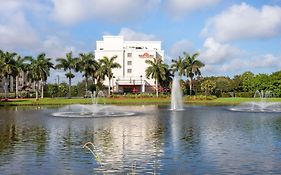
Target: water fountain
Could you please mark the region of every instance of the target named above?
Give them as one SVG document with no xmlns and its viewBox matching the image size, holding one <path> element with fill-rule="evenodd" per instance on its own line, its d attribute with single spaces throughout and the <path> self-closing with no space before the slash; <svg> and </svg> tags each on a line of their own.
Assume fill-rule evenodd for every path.
<svg viewBox="0 0 281 175">
<path fill-rule="evenodd" d="M 53 116 L 60 117 L 85 117 L 83 118 L 90 117 L 107 117 L 126 116 L 130 116 L 138 114 L 136 113 L 138 112 L 127 111 L 127 107 L 122 107 L 110 105 L 106 105 L 104 100 L 102 103 L 99 101 L 105 99 L 100 97 L 105 97 L 104 93 L 101 91 L 98 92 L 97 95 L 88 91 L 86 95 L 90 96 L 92 101 L 92 104 L 85 105 L 79 104 L 69 105 L 59 110 L 61 111 L 52 114 Z"/>
<path fill-rule="evenodd" d="M 175 75 L 175 78 L 174 76 L 172 85 L 171 102 L 171 110 L 175 111 L 179 111 L 183 110 L 183 103 L 182 96 L 182 92 L 179 82 L 179 80 L 177 75 Z"/>
<path fill-rule="evenodd" d="M 257 90 L 254 95 L 254 98 L 259 98 L 259 101 L 249 102 L 245 102 L 232 108 L 231 107 L 230 110 L 235 111 L 256 112 L 281 112 L 281 103 L 279 102 L 270 102 L 269 103 L 268 98 L 273 97 L 273 95 L 271 91 L 259 91 Z"/>
</svg>

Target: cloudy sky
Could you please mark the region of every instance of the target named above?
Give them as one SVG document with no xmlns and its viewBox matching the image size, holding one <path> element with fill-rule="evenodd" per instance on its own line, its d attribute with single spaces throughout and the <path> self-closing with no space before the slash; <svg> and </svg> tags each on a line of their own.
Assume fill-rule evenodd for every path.
<svg viewBox="0 0 281 175">
<path fill-rule="evenodd" d="M 108 34 L 113 35 L 123 35 L 128 40 L 162 40 L 162 46 L 165 51 L 165 60 L 168 64 L 170 59 L 179 57 L 183 51 L 193 53 L 199 50 L 200 58 L 207 66 L 202 70 L 204 76 L 215 75 L 224 75 L 231 76 L 250 70 L 255 73 L 270 73 L 281 69 L 281 0 L 154 0 L 0 0 L 0 50 L 13 51 L 23 55 L 36 55 L 44 51 L 50 57 L 55 58 L 64 56 L 66 52 L 72 51 L 76 54 L 95 50 L 95 40 L 102 40 L 102 35 Z M 63 82 L 64 72 L 53 72 L 52 76 L 49 81 L 53 83 L 58 74 Z"/>
</svg>

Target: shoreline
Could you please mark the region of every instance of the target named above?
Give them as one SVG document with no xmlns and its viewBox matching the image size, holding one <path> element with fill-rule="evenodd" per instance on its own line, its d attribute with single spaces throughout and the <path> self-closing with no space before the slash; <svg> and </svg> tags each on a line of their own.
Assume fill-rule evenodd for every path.
<svg viewBox="0 0 281 175">
<path fill-rule="evenodd" d="M 1 101 L 0 103 L 0 107 L 11 106 L 30 106 L 53 105 L 59 105 L 82 104 L 91 104 L 92 102 L 90 98 L 70 98 L 72 99 L 64 98 L 46 98 L 42 99 L 37 99 L 39 100 L 31 99 L 10 99 L 7 101 Z M 170 104 L 170 98 L 153 97 L 147 98 L 127 98 L 124 97 L 120 98 L 105 98 L 99 99 L 99 104 L 103 104 L 128 105 L 166 105 Z M 252 102 L 254 101 L 257 102 L 261 100 L 257 98 L 218 98 L 209 100 L 199 99 L 184 98 L 184 104 L 198 105 L 211 106 L 222 106 L 237 105 L 244 102 Z M 281 98 L 272 98 L 267 100 L 270 102 L 281 102 Z"/>
</svg>

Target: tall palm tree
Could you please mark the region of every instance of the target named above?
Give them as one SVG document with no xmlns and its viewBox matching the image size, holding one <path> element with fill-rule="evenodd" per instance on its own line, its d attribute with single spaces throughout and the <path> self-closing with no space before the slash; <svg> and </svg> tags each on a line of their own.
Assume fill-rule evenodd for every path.
<svg viewBox="0 0 281 175">
<path fill-rule="evenodd" d="M 77 68 L 77 64 L 79 60 L 79 59 L 72 56 L 72 52 L 70 52 L 66 54 L 66 58 L 59 58 L 55 60 L 59 63 L 56 66 L 56 68 L 60 69 L 64 69 L 64 71 L 68 71 L 67 70 L 69 71 L 65 74 L 66 76 L 69 80 L 69 90 L 68 97 L 71 98 L 71 79 L 75 77 L 75 76 L 72 72 L 72 70 L 77 71 L 78 67 Z"/>
<path fill-rule="evenodd" d="M 4 53 L 1 49 L 0 51 L 0 66 L 1 68 L 4 64 Z M 2 76 L 2 69 L 0 69 L 0 79 Z"/>
<path fill-rule="evenodd" d="M 114 61 L 117 59 L 117 56 L 112 56 L 114 57 L 109 58 L 105 56 L 104 55 L 103 59 L 100 60 L 101 64 L 101 68 L 99 69 L 103 69 L 100 71 L 104 71 L 104 75 L 108 77 L 109 80 L 108 85 L 108 96 L 110 96 L 110 90 L 111 86 L 110 83 L 113 76 L 113 74 L 112 69 L 117 68 L 121 68 L 121 65 L 118 63 Z"/>
<path fill-rule="evenodd" d="M 176 71 L 177 73 L 178 71 L 179 76 L 185 75 L 185 60 L 181 57 L 179 56 L 177 60 L 173 59 L 172 58 L 172 63 L 171 68 L 174 75 Z"/>
<path fill-rule="evenodd" d="M 16 76 L 16 90 L 15 95 L 16 93 L 16 98 L 18 98 L 18 88 L 19 80 L 19 76 L 22 72 L 24 75 L 25 66 L 26 68 L 26 62 L 25 64 L 26 59 L 21 57 L 21 56 L 18 55 L 15 60 L 16 71 L 14 72 L 14 76 Z"/>
<path fill-rule="evenodd" d="M 82 72 L 84 72 L 83 76 L 85 76 L 86 83 L 85 84 L 85 90 L 87 94 L 88 88 L 88 78 L 97 71 L 97 64 L 98 64 L 96 60 L 94 60 L 94 55 L 91 51 L 90 53 L 80 53 L 79 56 L 79 61 L 78 66 L 79 64 L 79 70 Z"/>
<path fill-rule="evenodd" d="M 0 51 L 0 67 L 3 67 L 4 63 L 4 53 L 1 49 Z M 0 78 L 2 79 L 3 78 L 3 74 L 1 73 L 3 73 L 1 68 L 0 71 Z"/>
<path fill-rule="evenodd" d="M 2 72 L 1 70 L 3 77 L 4 75 L 4 87 L 5 95 L 5 99 L 7 99 L 8 87 L 8 83 L 10 76 L 12 76 L 16 70 L 16 62 L 14 58 L 17 54 L 15 53 L 6 52 L 1 54 L 2 60 L 2 66 L 1 68 Z"/>
<path fill-rule="evenodd" d="M 49 58 L 46 58 L 46 54 L 42 53 L 44 54 L 40 54 L 38 57 L 39 61 L 40 59 L 40 64 L 41 64 L 45 72 L 41 78 L 41 98 L 43 98 L 44 94 L 44 84 L 46 83 L 47 79 L 50 74 L 50 70 L 51 68 L 54 69 L 54 64 L 50 61 L 53 59 Z"/>
<path fill-rule="evenodd" d="M 155 79 L 155 83 L 156 87 L 155 86 L 156 91 L 156 95 L 158 98 L 158 85 L 159 81 L 167 79 L 166 78 L 166 70 L 168 70 L 168 65 L 164 64 L 162 59 L 158 58 L 153 58 L 153 60 L 146 60 L 145 62 L 149 65 L 145 71 L 146 71 L 146 77 L 148 78 L 152 77 L 151 78 Z"/>
<path fill-rule="evenodd" d="M 105 69 L 102 68 L 102 64 L 104 64 L 99 60 L 98 59 L 96 67 L 96 71 L 91 74 L 93 81 L 93 82 L 95 86 L 96 91 L 98 91 L 99 85 L 100 85 L 103 83 L 101 82 L 105 80 Z"/>
<path fill-rule="evenodd" d="M 197 59 L 198 55 L 199 57 L 199 52 L 197 52 L 190 56 L 188 53 L 184 52 L 184 60 L 186 65 L 185 66 L 185 72 L 187 76 L 188 76 L 190 81 L 189 85 L 190 95 L 192 95 L 192 84 L 194 76 L 200 76 L 201 74 L 200 68 L 204 67 L 206 65 Z"/>
<path fill-rule="evenodd" d="M 39 84 L 41 81 L 41 98 L 43 98 L 43 82 L 45 82 L 50 74 L 50 69 L 53 68 L 54 68 L 52 61 L 51 63 L 51 58 L 46 58 L 46 54 L 44 53 L 42 53 L 38 55 L 36 59 L 35 59 L 32 57 L 27 57 L 26 60 L 27 58 L 30 62 L 30 69 L 28 72 L 28 79 L 35 83 L 36 101 L 38 98 L 38 97 L 40 86 L 39 88 L 40 84 Z"/>
</svg>

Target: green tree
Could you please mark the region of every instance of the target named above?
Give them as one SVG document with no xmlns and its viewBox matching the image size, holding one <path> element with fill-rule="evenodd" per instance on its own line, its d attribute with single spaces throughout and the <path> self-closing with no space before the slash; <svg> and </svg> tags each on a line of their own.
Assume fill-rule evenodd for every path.
<svg viewBox="0 0 281 175">
<path fill-rule="evenodd" d="M 91 53 L 80 53 L 79 56 L 79 70 L 84 73 L 83 75 L 85 78 L 85 94 L 87 93 L 88 89 L 88 78 L 92 75 L 97 71 L 98 64 L 96 60 L 94 60 L 94 56 L 93 53 L 89 52 Z"/>
<path fill-rule="evenodd" d="M 36 84 L 35 85 L 36 99 L 38 99 L 38 95 L 40 87 L 40 83 L 41 85 L 41 91 L 42 93 L 44 92 L 43 85 L 44 83 L 47 79 L 50 74 L 50 69 L 53 68 L 53 63 L 51 62 L 51 58 L 46 58 L 46 54 L 44 53 L 42 53 L 38 55 L 36 59 L 35 59 L 32 57 L 27 57 L 27 58 L 30 62 L 30 69 L 28 72 L 28 79 L 29 79 Z M 43 93 L 42 95 L 41 93 L 41 98 L 43 98 Z"/>
<path fill-rule="evenodd" d="M 1 71 L 4 78 L 4 85 L 5 99 L 7 99 L 8 87 L 9 82 L 8 82 L 10 77 L 13 76 L 13 75 L 17 70 L 15 58 L 16 54 L 17 55 L 16 53 L 4 52 L 6 53 L 1 53 L 2 61 Z"/>
<path fill-rule="evenodd" d="M 226 77 L 217 77 L 215 81 L 216 83 L 216 90 L 219 91 L 219 92 L 221 96 L 223 92 L 228 92 L 232 90 L 232 83 L 230 78 Z"/>
<path fill-rule="evenodd" d="M 254 92 L 255 90 L 253 85 L 254 75 L 252 72 L 248 71 L 244 73 L 243 73 L 241 77 L 242 81 L 243 90 L 246 92 Z"/>
<path fill-rule="evenodd" d="M 53 99 L 53 97 L 58 95 L 59 89 L 59 88 L 57 84 L 48 84 L 47 88 L 49 96 L 50 95 Z"/>
<path fill-rule="evenodd" d="M 240 75 L 235 75 L 233 79 L 232 80 L 232 88 L 235 90 L 233 91 L 239 92 L 243 91 L 243 85 L 242 76 Z"/>
<path fill-rule="evenodd" d="M 18 92 L 19 76 L 20 74 L 23 70 L 25 66 L 24 61 L 24 59 L 20 56 L 18 55 L 15 60 L 16 72 L 15 70 L 14 75 L 16 78 L 16 90 L 15 95 L 17 99 L 18 97 Z"/>
<path fill-rule="evenodd" d="M 121 65 L 118 63 L 114 61 L 117 59 L 117 56 L 112 56 L 114 57 L 109 58 L 105 56 L 106 57 L 102 57 L 104 58 L 100 60 L 101 64 L 101 65 L 100 69 L 103 69 L 100 71 L 104 72 L 104 75 L 108 77 L 108 96 L 110 96 L 111 80 L 113 76 L 113 74 L 112 69 L 117 68 L 121 68 Z"/>
<path fill-rule="evenodd" d="M 164 64 L 162 59 L 158 58 L 153 58 L 153 60 L 146 60 L 145 62 L 149 65 L 145 71 L 146 71 L 146 76 L 147 78 L 151 78 L 155 79 L 155 83 L 156 87 L 155 86 L 156 91 L 156 95 L 157 97 L 159 96 L 158 91 L 159 87 L 158 86 L 158 82 L 166 79 L 166 70 L 168 70 L 168 65 Z"/>
<path fill-rule="evenodd" d="M 266 90 L 269 90 L 273 92 L 276 97 L 281 97 L 281 71 L 278 71 L 273 73 L 269 76 L 268 89 Z"/>
<path fill-rule="evenodd" d="M 100 88 L 101 90 L 102 82 L 103 80 L 104 82 L 105 78 L 105 71 L 106 70 L 102 69 L 102 62 L 99 60 L 97 63 L 96 71 L 94 72 L 93 72 L 92 76 L 94 85 L 96 86 L 96 90 L 97 92 Z"/>
<path fill-rule="evenodd" d="M 216 87 L 216 82 L 209 79 L 204 81 L 203 81 L 201 85 L 201 90 L 204 91 L 206 96 L 211 94 L 214 90 Z"/>
<path fill-rule="evenodd" d="M 4 53 L 1 49 L 0 51 L 0 66 L 1 68 L 4 64 Z M 2 75 L 2 69 L 0 69 L 0 78 Z"/>
<path fill-rule="evenodd" d="M 62 83 L 58 85 L 59 89 L 58 90 L 58 96 L 60 97 L 64 97 L 69 93 L 68 90 L 68 85 L 66 83 Z"/>
<path fill-rule="evenodd" d="M 189 82 L 190 96 L 192 93 L 192 82 L 194 77 L 196 76 L 200 76 L 201 74 L 200 68 L 204 67 L 205 66 L 201 61 L 197 60 L 197 58 L 199 55 L 199 53 L 198 52 L 192 55 L 187 54 L 189 53 L 184 52 L 185 69 L 186 74 L 189 78 Z"/>
<path fill-rule="evenodd" d="M 173 74 L 176 72 L 178 72 L 179 76 L 185 75 L 185 64 L 186 66 L 185 61 L 182 57 L 179 56 L 177 60 L 172 59 L 172 63 L 171 67 Z"/>
<path fill-rule="evenodd" d="M 160 86 L 166 88 L 172 87 L 171 86 L 173 79 L 173 74 L 171 72 L 173 71 L 167 67 L 169 66 L 165 66 L 165 77 L 164 79 L 160 79 L 159 82 Z"/>
<path fill-rule="evenodd" d="M 76 71 L 78 70 L 77 64 L 79 61 L 79 59 L 72 56 L 72 52 L 70 52 L 66 54 L 66 58 L 59 58 L 55 60 L 59 63 L 56 66 L 57 69 L 64 69 L 62 70 L 67 71 L 67 70 L 69 71 L 65 74 L 69 81 L 69 90 L 68 97 L 71 98 L 71 79 L 75 77 L 75 76 L 72 72 L 73 70 Z"/>
<path fill-rule="evenodd" d="M 259 74 L 255 75 L 252 83 L 253 83 L 254 92 L 256 90 L 267 90 L 269 89 L 270 81 L 270 77 L 266 74 Z"/>
</svg>

